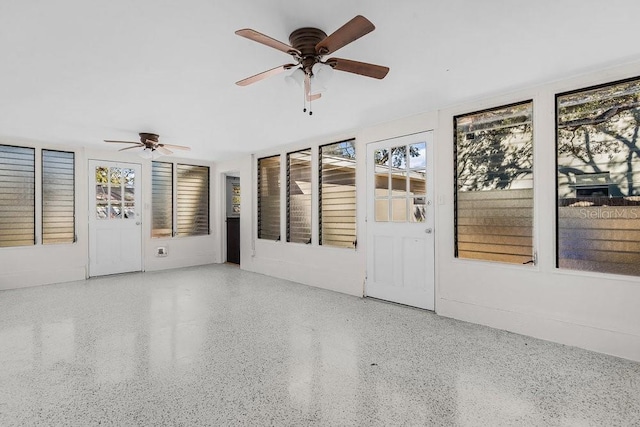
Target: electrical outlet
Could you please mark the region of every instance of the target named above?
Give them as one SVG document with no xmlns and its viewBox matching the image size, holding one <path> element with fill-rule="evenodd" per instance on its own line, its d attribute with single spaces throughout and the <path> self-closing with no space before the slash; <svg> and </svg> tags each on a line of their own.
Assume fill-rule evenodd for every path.
<svg viewBox="0 0 640 427">
<path fill-rule="evenodd" d="M 166 257 L 168 254 L 166 247 L 157 247 L 156 250 L 156 256 L 159 257 Z"/>
</svg>

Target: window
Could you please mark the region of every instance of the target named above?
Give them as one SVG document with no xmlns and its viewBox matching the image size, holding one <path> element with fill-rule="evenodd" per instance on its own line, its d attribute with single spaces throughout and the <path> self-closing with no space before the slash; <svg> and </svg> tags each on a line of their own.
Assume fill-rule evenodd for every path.
<svg viewBox="0 0 640 427">
<path fill-rule="evenodd" d="M 152 237 L 169 237 L 173 235 L 173 163 L 152 162 Z"/>
<path fill-rule="evenodd" d="M 209 167 L 158 162 L 152 162 L 152 237 L 186 236 L 209 235 Z M 175 204 L 174 201 L 174 176 L 176 177 Z"/>
<path fill-rule="evenodd" d="M 35 245 L 35 150 L 32 148 L 16 147 L 4 145 L 0 145 L 0 247 Z"/>
<path fill-rule="evenodd" d="M 42 150 L 42 244 L 67 243 L 75 242 L 75 192 L 74 175 L 75 161 L 73 152 L 68 152 L 48 150 Z"/>
<path fill-rule="evenodd" d="M 520 264 L 534 263 L 533 238 L 533 135 L 532 122 L 533 102 L 521 103 L 454 117 L 455 146 L 455 253 L 456 257 Z"/>
<path fill-rule="evenodd" d="M 411 144 L 379 149 L 374 151 L 375 177 L 374 193 L 375 203 L 375 214 L 374 221 L 379 222 L 408 222 L 417 223 L 426 221 L 426 166 L 427 162 L 426 151 L 426 142 Z"/>
<path fill-rule="evenodd" d="M 640 130 L 640 78 L 556 95 L 557 141 L 557 267 L 571 269 L 640 276 L 640 148 L 638 139 Z"/>
<path fill-rule="evenodd" d="M 311 244 L 311 179 L 311 149 L 307 149 L 287 154 L 287 242 Z"/>
<path fill-rule="evenodd" d="M 258 216 L 258 238 L 263 239 L 280 240 L 280 155 L 258 159 L 258 198 L 257 202 Z"/>
<path fill-rule="evenodd" d="M 178 164 L 176 168 L 177 170 L 177 236 L 192 236 L 209 234 L 209 167 Z"/>
<path fill-rule="evenodd" d="M 354 248 L 356 244 L 356 156 L 354 140 L 350 140 L 319 147 L 319 232 L 319 245 Z"/>
</svg>

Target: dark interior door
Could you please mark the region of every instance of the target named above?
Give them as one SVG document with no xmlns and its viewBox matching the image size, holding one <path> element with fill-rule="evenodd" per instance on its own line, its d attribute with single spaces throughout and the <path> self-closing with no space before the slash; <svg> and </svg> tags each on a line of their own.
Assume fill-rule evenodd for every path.
<svg viewBox="0 0 640 427">
<path fill-rule="evenodd" d="M 240 264 L 240 217 L 227 217 L 226 221 L 227 225 L 227 262 L 238 264 Z"/>
</svg>

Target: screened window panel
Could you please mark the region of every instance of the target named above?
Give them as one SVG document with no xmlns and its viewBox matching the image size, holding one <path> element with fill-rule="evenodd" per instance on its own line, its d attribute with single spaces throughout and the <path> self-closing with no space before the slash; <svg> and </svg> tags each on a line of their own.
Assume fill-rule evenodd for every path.
<svg viewBox="0 0 640 427">
<path fill-rule="evenodd" d="M 33 245 L 35 241 L 35 150 L 31 148 L 17 147 L 0 145 L 0 247 Z"/>
<path fill-rule="evenodd" d="M 42 150 L 42 244 L 71 243 L 75 241 L 75 161 L 73 152 L 68 152 L 48 150 Z"/>
<path fill-rule="evenodd" d="M 311 199 L 312 195 L 311 186 L 311 175 L 312 171 L 311 162 L 311 149 L 307 149 L 287 154 L 287 242 L 311 244 Z"/>
<path fill-rule="evenodd" d="M 640 276 L 640 165 L 638 139 L 640 128 L 640 78 L 558 95 L 556 99 L 557 117 L 557 191 L 558 197 L 557 220 L 557 267 L 578 270 Z"/>
<path fill-rule="evenodd" d="M 258 159 L 258 238 L 273 240 L 280 240 L 280 155 Z"/>
<path fill-rule="evenodd" d="M 320 207 L 319 226 L 319 245 L 354 248 L 356 244 L 356 159 L 355 144 L 353 140 L 349 140 L 319 147 L 320 164 L 319 171 L 319 203 Z"/>
<path fill-rule="evenodd" d="M 152 237 L 171 237 L 173 234 L 173 163 L 157 162 L 152 163 Z"/>
<path fill-rule="evenodd" d="M 187 236 L 204 235 L 209 234 L 209 167 L 178 164 L 176 167 L 177 175 L 177 207 L 176 212 L 177 224 L 177 236 Z"/>
<path fill-rule="evenodd" d="M 456 143 L 455 148 L 456 171 L 455 243 L 456 257 L 519 264 L 533 263 L 533 136 L 532 121 L 533 105 L 531 101 L 495 109 L 454 117 Z"/>
</svg>

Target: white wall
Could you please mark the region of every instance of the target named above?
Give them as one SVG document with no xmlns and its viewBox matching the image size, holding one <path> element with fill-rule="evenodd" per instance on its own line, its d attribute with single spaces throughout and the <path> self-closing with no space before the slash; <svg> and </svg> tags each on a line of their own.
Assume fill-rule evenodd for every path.
<svg viewBox="0 0 640 427">
<path fill-rule="evenodd" d="M 89 151 L 68 146 L 45 144 L 21 140 L 10 140 L 2 139 L 0 144 L 16 145 L 36 148 L 36 164 L 39 164 L 40 148 L 75 151 L 76 178 L 75 183 L 76 226 L 77 242 L 72 244 L 41 245 L 17 247 L 0 248 L 0 290 L 86 279 L 88 272 L 88 215 L 94 212 L 89 212 L 88 189 L 88 161 L 92 159 L 137 163 L 142 165 L 143 241 L 143 270 L 157 270 L 217 262 L 219 258 L 217 242 L 220 238 L 215 235 L 160 239 L 151 239 L 150 203 L 151 199 L 151 162 L 134 154 L 111 151 Z M 41 197 L 40 176 L 36 174 L 36 241 L 41 242 L 41 212 L 40 203 Z M 215 201 L 213 163 L 184 159 L 185 164 L 195 164 L 211 167 L 210 213 L 214 213 Z M 155 257 L 155 249 L 158 245 L 167 247 L 169 255 L 165 258 Z M 158 160 L 169 161 L 180 159 L 164 157 Z"/>
<path fill-rule="evenodd" d="M 354 131 L 347 135 L 338 135 L 320 140 L 306 141 L 259 153 L 253 158 L 247 156 L 236 164 L 242 164 L 243 246 L 249 233 L 255 248 L 248 260 L 243 250 L 242 268 L 319 287 L 359 296 L 364 294 L 366 239 L 364 214 L 366 209 L 365 148 L 367 143 L 428 130 L 435 130 L 435 175 L 436 197 L 445 204 L 436 204 L 436 312 L 441 315 L 640 361 L 640 278 L 555 269 L 555 93 L 640 75 L 640 64 L 635 63 L 564 81 L 479 100 Z M 454 258 L 453 197 L 453 116 L 521 101 L 534 99 L 534 178 L 535 182 L 534 239 L 539 261 L 537 266 L 521 266 Z M 318 246 L 256 240 L 255 202 L 256 198 L 256 158 L 277 154 L 283 155 L 287 152 L 337 141 L 355 135 L 358 156 L 357 189 L 357 220 L 358 250 L 337 250 Z M 252 194 L 247 193 L 247 182 L 251 182 Z M 247 222 L 247 211 L 254 216 Z M 281 223 L 285 222 L 283 205 Z M 280 200 L 285 200 L 283 188 Z"/>
</svg>

